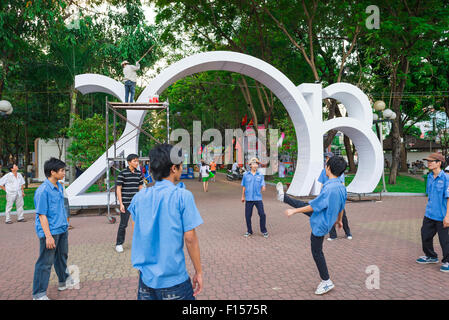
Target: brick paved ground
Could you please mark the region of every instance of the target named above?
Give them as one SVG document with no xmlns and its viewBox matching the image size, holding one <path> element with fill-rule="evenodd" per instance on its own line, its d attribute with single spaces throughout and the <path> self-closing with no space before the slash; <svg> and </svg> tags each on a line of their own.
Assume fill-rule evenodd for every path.
<svg viewBox="0 0 449 320">
<path fill-rule="evenodd" d="M 324 250 L 331 277 L 337 287 L 325 296 L 315 296 L 314 292 L 320 279 L 310 252 L 310 228 L 307 216 L 284 217 L 283 210 L 288 207 L 274 199 L 275 191 L 274 186 L 268 186 L 264 198 L 267 226 L 271 236 L 267 239 L 263 238 L 258 227 L 258 216 L 255 210 L 253 217 L 254 236 L 248 239 L 242 236 L 245 231 L 244 206 L 240 201 L 241 189 L 237 183 L 228 182 L 219 177 L 219 181 L 210 184 L 210 190 L 207 194 L 202 192 L 201 185 L 196 180 L 186 182 L 188 188 L 194 192 L 196 201 L 205 223 L 197 229 L 200 241 L 205 287 L 200 299 L 449 299 L 449 275 L 439 271 L 440 264 L 423 266 L 413 261 L 422 254 L 420 242 L 420 228 L 426 201 L 423 197 L 399 197 L 384 198 L 382 202 L 347 203 L 347 212 L 354 239 L 346 240 L 340 230 L 338 240 L 331 242 L 325 241 Z M 69 235 L 69 265 L 76 265 L 80 268 L 81 289 L 58 292 L 56 275 L 53 270 L 47 295 L 52 299 L 136 299 L 137 273 L 130 265 L 131 231 L 129 227 L 123 254 L 115 253 L 114 244 L 118 224 L 110 225 L 105 217 L 97 216 L 72 217 L 74 228 Z M 0 218 L 0 299 L 30 299 L 34 267 L 38 251 L 38 243 L 34 230 L 33 215 L 27 215 L 28 222 L 9 225 L 4 224 L 4 217 Z M 364 272 L 369 265 L 376 265 L 380 271 L 380 290 L 368 290 L 365 284 L 368 274 Z M 190 275 L 194 268 L 187 258 Z M 436 251 L 442 253 L 435 237 Z"/>
</svg>

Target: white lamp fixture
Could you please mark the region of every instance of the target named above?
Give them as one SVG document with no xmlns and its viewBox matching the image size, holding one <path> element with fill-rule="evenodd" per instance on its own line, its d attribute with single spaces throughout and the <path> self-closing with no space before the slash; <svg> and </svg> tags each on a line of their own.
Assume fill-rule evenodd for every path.
<svg viewBox="0 0 449 320">
<path fill-rule="evenodd" d="M 2 112 L 8 115 L 12 114 L 13 110 L 13 108 L 10 102 L 6 100 L 1 100 L 0 103 L 0 112 Z"/>
<path fill-rule="evenodd" d="M 374 103 L 373 108 L 377 111 L 383 111 L 385 109 L 386 105 L 384 101 L 380 100 L 379 100 Z"/>
<path fill-rule="evenodd" d="M 386 119 L 390 119 L 393 115 L 393 111 L 390 109 L 385 109 L 383 112 L 383 117 Z"/>
</svg>

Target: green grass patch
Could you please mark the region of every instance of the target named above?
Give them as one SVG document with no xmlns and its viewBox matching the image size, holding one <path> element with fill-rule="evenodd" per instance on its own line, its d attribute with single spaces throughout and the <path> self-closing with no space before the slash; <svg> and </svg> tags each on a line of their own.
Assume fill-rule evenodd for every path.
<svg viewBox="0 0 449 320">
<path fill-rule="evenodd" d="M 425 182 L 419 179 L 414 178 L 409 176 L 402 176 L 404 175 L 397 176 L 396 184 L 392 185 L 388 184 L 389 175 L 385 175 L 386 187 L 388 192 L 413 193 L 425 193 Z M 292 179 L 292 175 L 284 178 L 280 178 L 276 175 L 271 177 L 272 178 L 266 177 L 266 181 L 274 183 L 282 182 L 283 183 L 291 183 Z M 353 174 L 345 175 L 345 181 L 346 187 L 353 180 L 354 176 Z M 383 191 L 382 178 L 381 178 L 377 186 L 374 191 L 375 193 Z"/>
<path fill-rule="evenodd" d="M 33 210 L 34 208 L 34 194 L 37 188 L 28 188 L 30 189 L 25 189 L 24 208 L 24 210 Z M 6 192 L 0 189 L 0 212 L 5 212 L 6 210 Z M 15 203 L 12 210 L 13 211 L 17 210 L 16 209 Z"/>
</svg>

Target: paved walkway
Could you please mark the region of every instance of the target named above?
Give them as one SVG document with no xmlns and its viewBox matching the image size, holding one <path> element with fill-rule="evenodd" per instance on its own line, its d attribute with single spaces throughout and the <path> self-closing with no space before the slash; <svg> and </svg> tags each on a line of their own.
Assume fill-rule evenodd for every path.
<svg viewBox="0 0 449 320">
<path fill-rule="evenodd" d="M 422 254 L 420 240 L 420 228 L 426 202 L 425 197 L 384 197 L 382 202 L 352 202 L 347 204 L 347 212 L 354 239 L 349 241 L 339 232 L 340 239 L 332 242 L 325 241 L 324 248 L 330 274 L 337 288 L 324 296 L 315 296 L 314 292 L 320 280 L 310 252 L 310 230 L 308 218 L 304 215 L 286 218 L 282 212 L 288 207 L 274 199 L 275 188 L 269 185 L 263 198 L 270 235 L 268 239 L 263 238 L 258 229 L 258 215 L 254 211 L 253 220 L 255 235 L 247 240 L 242 236 L 245 231 L 244 206 L 240 201 L 241 191 L 239 184 L 218 178 L 217 183 L 210 183 L 210 192 L 203 193 L 200 183 L 195 180 L 186 182 L 188 188 L 194 193 L 197 204 L 205 223 L 197 229 L 200 242 L 205 288 L 199 299 L 445 299 L 449 299 L 449 275 L 439 271 L 440 264 L 423 266 L 413 261 Z M 58 293 L 56 273 L 52 271 L 48 295 L 51 299 L 135 299 L 137 288 L 137 271 L 130 265 L 131 231 L 129 227 L 123 254 L 115 253 L 114 244 L 118 224 L 111 225 L 104 216 L 72 217 L 71 222 L 75 228 L 69 232 L 69 265 L 77 265 L 80 272 L 81 288 Z M 4 217 L 0 217 L 0 299 L 30 299 L 34 267 L 38 252 L 38 243 L 34 230 L 33 215 L 25 215 L 29 222 L 4 225 Z M 366 288 L 367 267 L 373 265 L 380 270 L 380 289 L 370 289 Z M 193 268 L 188 258 L 188 271 L 192 274 Z M 442 253 L 435 237 L 436 251 Z"/>
</svg>

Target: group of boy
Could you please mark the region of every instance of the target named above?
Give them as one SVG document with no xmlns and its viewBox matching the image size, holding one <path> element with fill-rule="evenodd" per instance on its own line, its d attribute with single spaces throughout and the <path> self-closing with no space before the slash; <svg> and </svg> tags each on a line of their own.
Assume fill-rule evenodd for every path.
<svg viewBox="0 0 449 320">
<path fill-rule="evenodd" d="M 204 222 L 196 206 L 193 195 L 180 180 L 182 169 L 182 150 L 167 144 L 161 144 L 150 151 L 150 170 L 156 182 L 153 187 L 142 189 L 141 176 L 137 169 L 139 159 L 135 154 L 128 157 L 128 167 L 117 182 L 117 192 L 120 203 L 121 220 L 117 237 L 117 246 L 122 245 L 124 238 L 124 231 L 131 215 L 134 227 L 131 257 L 132 266 L 139 271 L 138 300 L 170 299 L 194 299 L 203 289 L 203 279 L 199 243 L 195 229 Z M 52 158 L 44 164 L 44 171 L 48 179 L 38 188 L 35 195 L 36 217 L 36 230 L 40 243 L 40 253 L 36 263 L 33 285 L 33 299 L 49 299 L 46 295 L 51 268 L 53 263 L 59 280 L 58 290 L 64 290 L 74 284 L 67 270 L 68 240 L 67 229 L 68 225 L 63 206 L 63 189 L 58 181 L 63 179 L 65 174 L 65 165 L 62 161 Z M 277 199 L 293 207 L 284 211 L 287 218 L 300 212 L 309 217 L 311 229 L 311 249 L 321 280 L 315 292 L 320 295 L 328 292 L 335 287 L 330 278 L 322 248 L 325 236 L 336 226 L 341 229 L 344 225 L 345 205 L 347 194 L 345 186 L 339 178 L 345 171 L 347 164 L 342 157 L 328 155 L 324 170 L 326 179 L 318 196 L 308 203 L 293 198 L 284 193 L 282 184 L 277 184 Z M 418 263 L 429 264 L 438 262 L 437 255 L 433 249 L 433 237 L 438 233 L 443 252 L 443 264 L 440 270 L 449 273 L 449 214 L 447 210 L 449 195 L 449 176 L 441 170 L 444 159 L 440 154 L 432 154 L 427 159 L 430 171 L 427 182 L 427 191 L 429 198 L 421 231 L 424 256 L 417 259 Z M 255 205 L 259 209 L 261 233 L 267 238 L 266 220 L 260 191 L 265 191 L 265 182 L 263 176 L 257 170 L 259 161 L 255 158 L 250 161 L 250 171 L 246 173 L 242 181 L 242 201 L 246 202 L 245 213 L 248 237 L 252 235 L 250 213 Z M 185 244 L 196 273 L 191 280 L 187 272 L 183 248 Z M 346 237 L 351 236 L 347 227 Z"/>
</svg>

